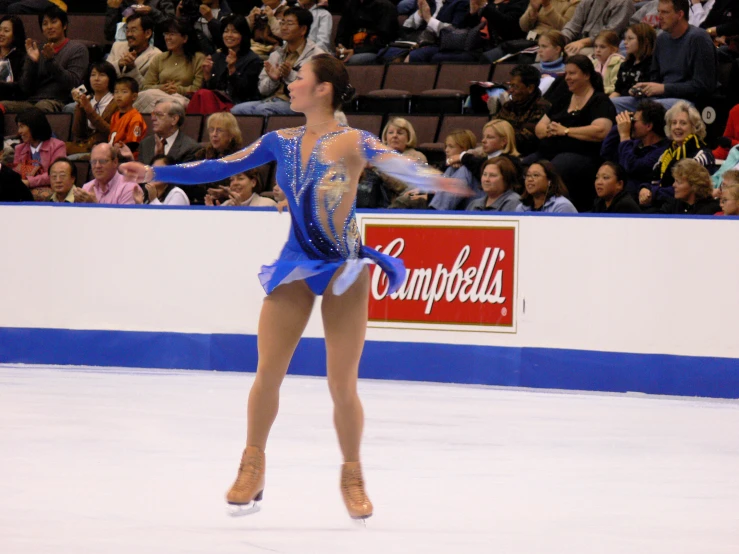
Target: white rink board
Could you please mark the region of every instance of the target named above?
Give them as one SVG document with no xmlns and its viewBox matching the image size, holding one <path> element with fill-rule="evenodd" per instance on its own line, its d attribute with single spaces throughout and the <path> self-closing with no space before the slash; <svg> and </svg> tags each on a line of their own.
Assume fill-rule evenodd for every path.
<svg viewBox="0 0 739 554">
<path fill-rule="evenodd" d="M 4 267 L 0 274 L 0 327 L 254 334 L 263 293 L 257 278 L 260 266 L 275 259 L 288 233 L 289 216 L 262 210 L 151 209 L 0 205 L 0 258 Z M 517 220 L 519 231 L 518 253 L 517 332 L 509 334 L 370 329 L 367 340 L 571 349 L 739 358 L 735 313 L 739 313 L 739 256 L 735 255 L 739 231 L 738 223 L 724 219 L 627 218 L 495 216 L 495 220 Z M 320 322 L 314 313 L 305 335 L 309 337 L 322 337 Z"/>
</svg>

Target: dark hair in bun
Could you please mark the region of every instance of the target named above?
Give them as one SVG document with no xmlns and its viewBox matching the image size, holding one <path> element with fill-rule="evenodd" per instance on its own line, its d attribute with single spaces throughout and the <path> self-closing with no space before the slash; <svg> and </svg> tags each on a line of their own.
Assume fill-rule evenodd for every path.
<svg viewBox="0 0 739 554">
<path fill-rule="evenodd" d="M 331 84 L 333 89 L 332 106 L 334 110 L 338 109 L 344 103 L 349 102 L 354 98 L 355 90 L 349 82 L 349 76 L 343 62 L 328 54 L 320 54 L 310 59 L 310 64 L 318 82 Z"/>
</svg>

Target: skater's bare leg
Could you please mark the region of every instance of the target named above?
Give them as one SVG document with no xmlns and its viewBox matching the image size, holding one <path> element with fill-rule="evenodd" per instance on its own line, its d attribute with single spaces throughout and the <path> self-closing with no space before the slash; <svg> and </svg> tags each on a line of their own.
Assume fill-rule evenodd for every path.
<svg viewBox="0 0 739 554">
<path fill-rule="evenodd" d="M 334 404 L 334 422 L 345 463 L 359 461 L 361 439 L 364 421 L 363 408 L 357 392 L 358 369 L 365 338 L 368 313 L 369 271 L 365 268 L 355 283 L 341 296 L 335 296 L 331 291 L 331 284 L 325 292 L 322 303 L 322 312 L 327 354 L 327 373 L 329 388 Z"/>
<path fill-rule="evenodd" d="M 277 415 L 279 406 L 279 389 L 288 369 L 291 358 L 310 317 L 315 297 L 305 282 L 297 281 L 279 286 L 264 300 L 260 316 L 258 330 L 258 354 L 259 358 L 256 377 L 249 395 L 248 405 L 247 446 L 256 446 L 264 450 L 271 427 Z"/>
</svg>

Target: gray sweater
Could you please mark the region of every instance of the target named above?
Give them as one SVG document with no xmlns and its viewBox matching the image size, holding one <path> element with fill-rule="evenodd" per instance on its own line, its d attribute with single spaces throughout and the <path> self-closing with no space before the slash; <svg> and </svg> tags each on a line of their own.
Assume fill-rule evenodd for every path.
<svg viewBox="0 0 739 554">
<path fill-rule="evenodd" d="M 21 83 L 21 89 L 29 96 L 28 100 L 33 103 L 46 99 L 52 99 L 67 102 L 71 100 L 71 90 L 81 84 L 88 69 L 89 57 L 87 47 L 75 40 L 71 40 L 49 61 L 41 54 L 38 62 L 33 62 L 29 56 L 26 57 Z M 44 47 L 39 45 L 40 50 Z"/>
<path fill-rule="evenodd" d="M 653 56 L 651 72 L 651 81 L 665 84 L 664 97 L 694 100 L 704 97 L 713 93 L 716 87 L 717 75 L 717 64 L 715 48 L 711 39 L 705 30 L 697 28 L 690 25 L 686 33 L 675 40 L 666 32 L 661 33 L 657 39 Z"/>
<path fill-rule="evenodd" d="M 576 9 L 572 18 L 561 31 L 569 42 L 583 38 L 594 38 L 603 30 L 608 29 L 622 35 L 628 26 L 630 17 L 634 14 L 635 9 L 633 0 L 582 0 Z"/>
</svg>

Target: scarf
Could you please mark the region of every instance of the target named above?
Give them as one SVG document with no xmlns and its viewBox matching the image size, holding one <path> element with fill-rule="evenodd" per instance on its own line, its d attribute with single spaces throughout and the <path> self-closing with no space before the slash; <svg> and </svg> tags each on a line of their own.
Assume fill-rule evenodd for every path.
<svg viewBox="0 0 739 554">
<path fill-rule="evenodd" d="M 695 148 L 695 150 L 699 150 L 702 148 L 701 141 L 695 134 L 691 134 L 679 145 L 673 141 L 671 146 L 664 153 L 660 161 L 661 165 L 660 170 L 660 178 L 662 178 L 673 161 L 677 161 L 689 157 L 687 150 L 689 145 L 692 144 Z"/>
</svg>

